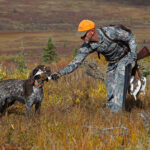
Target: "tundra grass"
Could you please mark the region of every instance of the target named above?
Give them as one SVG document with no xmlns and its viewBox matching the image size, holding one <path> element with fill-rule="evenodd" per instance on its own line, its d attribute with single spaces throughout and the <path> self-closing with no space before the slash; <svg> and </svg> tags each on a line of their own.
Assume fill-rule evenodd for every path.
<svg viewBox="0 0 150 150">
<path fill-rule="evenodd" d="M 115 114 L 110 113 L 108 109 L 105 108 L 106 98 L 106 91 L 105 84 L 100 80 L 91 78 L 85 74 L 85 67 L 83 66 L 70 75 L 63 77 L 57 81 L 50 81 L 44 84 L 44 98 L 42 104 L 41 113 L 38 117 L 34 115 L 34 108 L 32 108 L 31 117 L 27 119 L 25 116 L 25 109 L 22 104 L 18 103 L 7 109 L 6 115 L 0 119 L 0 149 L 18 149 L 53 150 L 92 150 L 96 149 L 100 150 L 124 149 L 128 150 L 135 149 L 150 149 L 150 145 L 149 140 L 150 140 L 149 111 L 150 87 L 149 85 L 150 81 L 148 79 L 148 84 L 146 88 L 146 96 L 140 96 L 136 102 L 129 95 L 126 104 L 126 112 Z M 10 65 L 1 67 L 0 74 L 0 80 L 12 78 L 26 79 L 32 69 L 28 69 L 25 73 L 15 69 L 11 72 L 6 68 Z M 63 67 L 71 60 L 61 60 L 56 64 L 51 66 L 54 72 Z M 102 67 L 106 69 L 106 64 L 103 59 Z"/>
</svg>

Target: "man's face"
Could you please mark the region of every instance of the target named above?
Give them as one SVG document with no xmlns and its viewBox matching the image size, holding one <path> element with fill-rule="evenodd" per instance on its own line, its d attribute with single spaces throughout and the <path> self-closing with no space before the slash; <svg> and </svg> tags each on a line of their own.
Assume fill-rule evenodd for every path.
<svg viewBox="0 0 150 150">
<path fill-rule="evenodd" d="M 90 30 L 86 32 L 81 38 L 83 40 L 84 40 L 85 43 L 88 43 L 91 39 L 94 33 L 93 30 Z"/>
</svg>

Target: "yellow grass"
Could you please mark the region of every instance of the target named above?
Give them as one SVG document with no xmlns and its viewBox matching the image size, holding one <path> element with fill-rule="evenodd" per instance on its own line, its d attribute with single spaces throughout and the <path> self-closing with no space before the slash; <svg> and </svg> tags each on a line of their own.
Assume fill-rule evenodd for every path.
<svg viewBox="0 0 150 150">
<path fill-rule="evenodd" d="M 150 111 L 148 107 L 150 95 L 150 85 L 147 86 L 146 95 L 144 99 L 141 99 L 144 108 L 138 105 L 139 101 L 134 103 L 129 97 L 126 105 L 134 107 L 131 112 L 127 111 L 123 113 L 113 114 L 108 111 L 105 107 L 106 99 L 106 92 L 105 85 L 101 81 L 88 77 L 84 72 L 86 68 L 82 67 L 70 75 L 61 78 L 58 82 L 52 81 L 45 83 L 44 90 L 44 99 L 42 103 L 41 114 L 40 116 L 34 116 L 34 107 L 32 110 L 31 117 L 28 119 L 25 118 L 25 111 L 24 106 L 18 103 L 8 109 L 6 115 L 0 119 L 0 145 L 3 150 L 5 146 L 10 149 L 14 148 L 19 149 L 52 150 L 87 150 L 96 149 L 100 150 L 125 149 L 129 150 L 133 149 L 144 149 L 146 150 L 150 148 L 149 141 L 149 124 L 147 128 L 144 123 L 139 114 L 141 113 Z M 1 67 L 0 74 L 1 79 L 15 78 L 26 79 L 31 70 L 28 70 L 28 73 L 20 73 L 17 69 L 12 73 Z M 57 63 L 58 67 L 64 67 L 64 65 L 68 63 L 67 61 L 62 61 Z M 127 129 L 116 128 L 114 127 L 123 127 Z M 107 128 L 111 128 L 110 130 L 102 131 Z M 60 64 L 64 64 L 63 66 L 59 66 Z"/>
</svg>

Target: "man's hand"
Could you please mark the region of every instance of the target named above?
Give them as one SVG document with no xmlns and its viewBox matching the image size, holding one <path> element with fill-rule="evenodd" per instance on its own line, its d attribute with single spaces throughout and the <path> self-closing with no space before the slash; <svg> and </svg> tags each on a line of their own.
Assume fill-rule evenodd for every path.
<svg viewBox="0 0 150 150">
<path fill-rule="evenodd" d="M 56 72 L 51 75 L 52 79 L 52 80 L 56 80 L 60 78 L 62 76 L 58 73 Z"/>
</svg>

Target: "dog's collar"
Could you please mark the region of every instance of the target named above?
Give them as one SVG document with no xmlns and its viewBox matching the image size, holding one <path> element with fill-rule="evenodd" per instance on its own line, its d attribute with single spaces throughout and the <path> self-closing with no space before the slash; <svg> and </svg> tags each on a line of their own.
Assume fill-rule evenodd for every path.
<svg viewBox="0 0 150 150">
<path fill-rule="evenodd" d="M 40 88 L 42 88 L 42 84 L 41 86 L 38 82 L 34 81 L 34 85 L 35 85 Z"/>
</svg>

